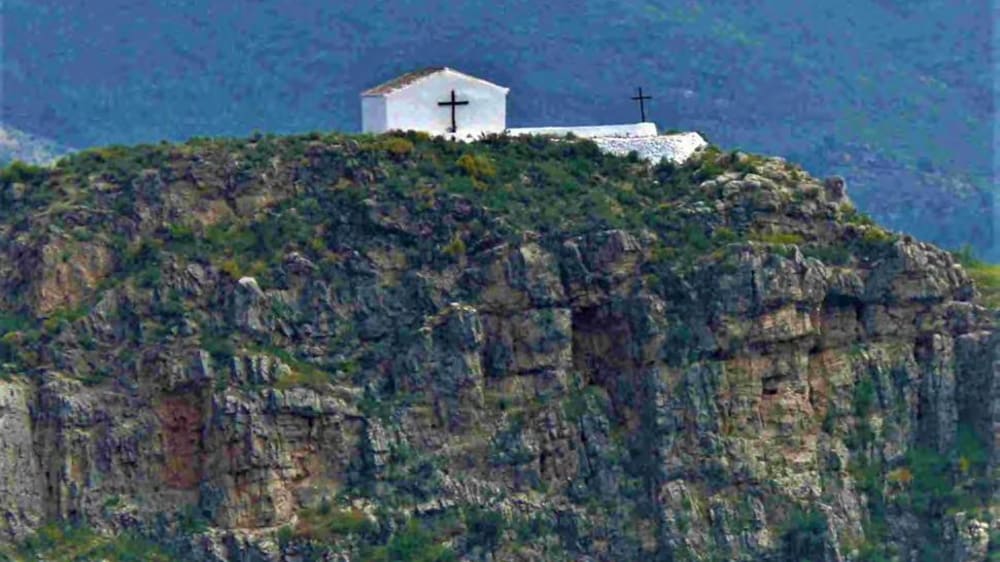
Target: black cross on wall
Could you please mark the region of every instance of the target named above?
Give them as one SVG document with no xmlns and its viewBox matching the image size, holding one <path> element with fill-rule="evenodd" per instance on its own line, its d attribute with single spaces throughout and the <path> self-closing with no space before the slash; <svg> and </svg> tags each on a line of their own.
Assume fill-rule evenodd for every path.
<svg viewBox="0 0 1000 562">
<path fill-rule="evenodd" d="M 645 116 L 644 103 L 645 100 L 652 99 L 652 96 L 644 96 L 641 87 L 638 87 L 638 95 L 631 98 L 632 100 L 636 100 L 639 102 L 641 115 L 641 122 L 645 122 L 646 120 Z"/>
<path fill-rule="evenodd" d="M 453 133 L 457 132 L 456 117 L 456 106 L 461 105 L 468 105 L 470 101 L 456 101 L 456 95 L 454 90 L 451 90 L 450 101 L 437 102 L 439 106 L 450 106 L 451 110 L 451 126 L 449 131 Z"/>
</svg>

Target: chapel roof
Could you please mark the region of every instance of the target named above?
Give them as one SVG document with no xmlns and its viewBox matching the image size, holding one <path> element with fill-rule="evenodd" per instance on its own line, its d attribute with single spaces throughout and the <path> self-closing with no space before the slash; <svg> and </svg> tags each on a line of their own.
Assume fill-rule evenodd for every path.
<svg viewBox="0 0 1000 562">
<path fill-rule="evenodd" d="M 361 96 L 378 96 L 385 95 L 404 88 L 424 78 L 437 73 L 447 71 L 485 84 L 506 91 L 510 90 L 487 81 L 455 70 L 445 66 L 436 66 L 434 67 L 429 67 L 406 73 L 362 92 Z"/>
</svg>

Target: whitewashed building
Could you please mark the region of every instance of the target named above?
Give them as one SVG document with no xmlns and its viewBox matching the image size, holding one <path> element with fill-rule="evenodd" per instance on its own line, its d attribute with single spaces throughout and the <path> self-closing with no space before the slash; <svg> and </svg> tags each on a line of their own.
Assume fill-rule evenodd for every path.
<svg viewBox="0 0 1000 562">
<path fill-rule="evenodd" d="M 679 164 L 708 143 L 698 134 L 693 132 L 659 136 L 655 123 L 649 122 L 612 125 L 508 128 L 506 122 L 506 102 L 509 89 L 446 67 L 431 67 L 405 74 L 362 92 L 362 130 L 373 134 L 394 130 L 416 130 L 457 140 L 471 141 L 486 133 L 505 133 L 513 136 L 536 135 L 563 137 L 569 134 L 592 139 L 605 152 L 622 155 L 635 151 L 640 157 L 658 163 L 663 157 Z"/>
<path fill-rule="evenodd" d="M 408 73 L 362 92 L 362 128 L 364 132 L 379 133 L 391 130 L 413 130 L 462 138 L 475 138 L 484 133 L 502 133 L 506 128 L 506 97 L 509 89 L 446 67 L 431 67 Z"/>
</svg>

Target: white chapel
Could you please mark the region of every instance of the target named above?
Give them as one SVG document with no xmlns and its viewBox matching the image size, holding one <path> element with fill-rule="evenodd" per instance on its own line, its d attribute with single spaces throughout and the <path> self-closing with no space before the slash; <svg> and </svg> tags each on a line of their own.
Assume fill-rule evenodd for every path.
<svg viewBox="0 0 1000 562">
<path fill-rule="evenodd" d="M 362 131 L 369 133 L 381 133 L 393 130 L 414 130 L 447 137 L 456 140 L 472 141 L 484 134 L 534 135 L 563 136 L 568 134 L 593 139 L 606 153 L 625 154 L 634 151 L 647 160 L 658 161 L 664 157 L 679 163 L 708 143 L 696 132 L 659 136 L 654 123 L 645 121 L 639 123 L 612 125 L 509 128 L 506 122 L 506 105 L 509 89 L 444 66 L 421 69 L 404 74 L 362 92 Z"/>
<path fill-rule="evenodd" d="M 506 97 L 509 89 L 446 67 L 431 67 L 408 73 L 362 92 L 362 115 L 363 131 L 377 133 L 392 130 L 416 130 L 434 134 L 464 137 L 476 137 L 484 133 L 502 133 L 506 128 Z"/>
</svg>

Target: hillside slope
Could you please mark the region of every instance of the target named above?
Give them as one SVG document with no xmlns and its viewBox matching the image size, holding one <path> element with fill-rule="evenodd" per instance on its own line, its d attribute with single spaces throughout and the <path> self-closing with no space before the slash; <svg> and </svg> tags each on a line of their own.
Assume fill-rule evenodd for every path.
<svg viewBox="0 0 1000 562">
<path fill-rule="evenodd" d="M 360 130 L 359 91 L 415 68 L 445 64 L 510 87 L 510 126 L 570 125 L 633 122 L 639 110 L 629 98 L 639 84 L 652 94 L 648 115 L 664 129 L 701 130 L 723 145 L 788 156 L 815 174 L 847 176 L 858 205 L 883 223 L 954 250 L 966 243 L 1000 261 L 993 225 L 995 92 L 990 53 L 998 7 L 988 0 L 846 0 L 836 3 L 773 0 L 763 3 L 740 0 L 562 0 L 550 2 L 473 0 L 461 3 L 433 0 L 378 6 L 355 2 L 261 0 L 243 5 L 224 0 L 169 2 L 134 0 L 105 3 L 100 11 L 85 3 L 56 0 L 6 0 L 4 8 L 6 40 L 0 106 L 4 121 L 25 131 L 78 147 L 185 139 L 197 135 L 245 135 L 254 129 L 290 133 L 319 129 Z M 849 162 L 831 160 L 852 146 L 871 146 Z M 951 189 L 956 183 L 976 189 L 973 198 Z M 935 169 L 940 177 L 925 178 L 920 167 Z M 924 209 L 938 210 L 931 221 Z"/>
<path fill-rule="evenodd" d="M 882 229 L 854 209 L 836 178 L 818 181 L 786 161 L 709 148 L 681 168 L 602 155 L 592 143 L 496 138 L 464 146 L 414 135 L 373 137 L 315 134 L 90 150 L 62 159 L 54 169 L 9 166 L 0 177 L 0 536 L 12 559 L 99 557 L 125 560 L 137 550 L 168 560 L 989 560 L 1000 548 L 997 490 L 1000 384 L 996 319 L 951 253 Z"/>
</svg>

